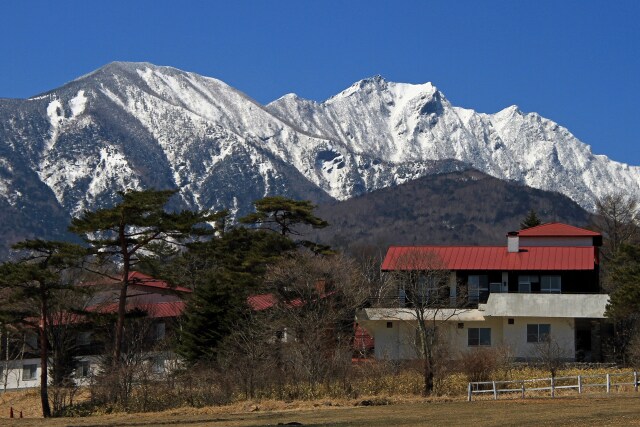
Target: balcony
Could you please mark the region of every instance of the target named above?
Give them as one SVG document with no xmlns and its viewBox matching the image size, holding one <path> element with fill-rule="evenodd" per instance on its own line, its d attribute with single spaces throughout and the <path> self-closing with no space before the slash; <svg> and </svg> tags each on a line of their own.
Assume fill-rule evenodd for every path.
<svg viewBox="0 0 640 427">
<path fill-rule="evenodd" d="M 607 294 L 581 294 L 519 293 L 491 293 L 488 298 L 486 304 L 479 304 L 478 308 L 485 316 L 508 317 L 545 317 L 568 318 L 605 318 L 604 314 L 609 298 Z"/>
</svg>

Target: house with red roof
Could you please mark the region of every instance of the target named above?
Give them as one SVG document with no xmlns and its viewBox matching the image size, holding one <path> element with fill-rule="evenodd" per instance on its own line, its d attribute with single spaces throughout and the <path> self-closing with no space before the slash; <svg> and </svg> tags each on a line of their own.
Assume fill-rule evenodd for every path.
<svg viewBox="0 0 640 427">
<path fill-rule="evenodd" d="M 602 356 L 601 349 L 604 314 L 608 298 L 602 291 L 599 281 L 599 248 L 602 243 L 602 236 L 596 232 L 561 223 L 549 223 L 515 232 L 508 232 L 505 246 L 393 246 L 389 248 L 382 265 L 383 272 L 426 271 L 424 259 L 437 260 L 436 269 L 446 271 L 448 278 L 449 302 L 445 299 L 444 305 L 432 311 L 451 351 L 460 353 L 483 347 L 508 347 L 516 358 L 525 360 L 536 357 L 536 345 L 549 338 L 558 344 L 567 360 L 600 361 Z M 362 310 L 357 315 L 357 322 L 374 337 L 376 358 L 407 359 L 415 357 L 416 316 L 403 285 L 399 284 L 395 294 L 388 304 Z"/>
<path fill-rule="evenodd" d="M 143 341 L 138 347 L 143 349 L 152 371 L 161 375 L 176 356 L 161 343 L 170 335 L 186 306 L 186 297 L 193 291 L 184 287 L 171 285 L 165 281 L 135 271 L 130 273 L 126 309 L 128 313 L 145 318 L 144 336 L 139 338 Z M 103 343 L 98 337 L 97 326 L 92 320 L 92 314 L 105 315 L 116 315 L 121 283 L 117 278 L 101 280 L 84 284 L 90 291 L 84 314 L 67 313 L 53 319 L 57 326 L 62 327 L 72 324 L 75 335 L 74 351 L 78 357 L 78 365 L 75 377 L 79 383 L 85 383 L 98 367 L 100 357 L 104 350 Z M 40 375 L 40 360 L 38 356 L 38 340 L 28 336 L 23 357 L 7 357 L 4 353 L 0 365 L 0 388 L 9 389 L 39 387 Z"/>
</svg>

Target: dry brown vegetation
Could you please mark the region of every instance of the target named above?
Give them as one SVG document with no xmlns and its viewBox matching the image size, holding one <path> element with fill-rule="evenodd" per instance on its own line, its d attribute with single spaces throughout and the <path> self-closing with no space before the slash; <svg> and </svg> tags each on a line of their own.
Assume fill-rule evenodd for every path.
<svg viewBox="0 0 640 427">
<path fill-rule="evenodd" d="M 151 425 L 236 426 L 281 425 L 296 422 L 302 425 L 369 426 L 418 426 L 422 425 L 437 426 L 451 426 L 477 424 L 488 426 L 516 425 L 523 426 L 552 426 L 576 425 L 629 426 L 640 425 L 640 393 L 625 393 L 607 396 L 597 395 L 585 395 L 577 397 L 469 402 L 444 399 L 395 398 L 388 400 L 389 405 L 369 406 L 356 405 L 361 401 L 349 400 L 315 401 L 286 403 L 277 401 L 244 402 L 221 407 L 193 408 L 183 408 L 159 413 L 102 415 L 83 418 L 34 419 L 8 420 L 3 416 L 0 420 L 1 425 L 18 426 L 130 426 Z"/>
<path fill-rule="evenodd" d="M 197 408 L 183 407 L 160 412 L 97 414 L 86 417 L 41 420 L 38 389 L 0 393 L 0 425 L 40 426 L 137 425 L 192 425 L 249 426 L 296 422 L 306 425 L 464 425 L 475 422 L 484 425 L 640 425 L 640 393 L 634 392 L 632 387 L 605 396 L 598 388 L 579 396 L 574 390 L 565 390 L 552 400 L 545 392 L 523 400 L 514 395 L 501 395 L 499 401 L 493 401 L 490 396 L 479 396 L 471 403 L 464 401 L 468 373 L 450 374 L 437 384 L 440 396 L 425 399 L 419 396 L 422 387 L 420 372 L 406 367 L 392 375 L 381 366 L 369 365 L 361 368 L 369 374 L 359 376 L 357 387 L 361 392 L 357 397 L 340 397 L 329 392 L 322 396 L 305 400 L 282 401 L 267 398 L 246 400 L 240 395 L 230 404 Z M 545 377 L 547 373 L 539 369 L 522 367 L 508 370 L 499 367 L 491 370 L 494 379 L 520 379 Z M 591 370 L 565 369 L 559 375 L 595 374 L 613 370 L 595 369 Z M 22 411 L 25 419 L 8 420 L 10 407 L 14 408 L 15 417 Z M 90 399 L 89 389 L 78 395 L 77 400 Z M 150 393 L 154 396 L 162 392 L 159 388 Z"/>
</svg>

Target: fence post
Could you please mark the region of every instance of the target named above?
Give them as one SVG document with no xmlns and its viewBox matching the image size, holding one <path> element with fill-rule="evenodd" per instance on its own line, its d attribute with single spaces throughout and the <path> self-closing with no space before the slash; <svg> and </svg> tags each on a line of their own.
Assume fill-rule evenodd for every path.
<svg viewBox="0 0 640 427">
<path fill-rule="evenodd" d="M 634 388 L 637 393 L 638 390 L 638 375 L 637 371 L 634 371 Z"/>
<path fill-rule="evenodd" d="M 471 402 L 472 400 L 472 384 L 470 381 L 468 384 L 468 401 Z"/>
<path fill-rule="evenodd" d="M 579 375 L 577 376 L 578 384 L 578 393 L 581 394 L 582 392 L 582 379 L 581 375 Z"/>
<path fill-rule="evenodd" d="M 608 372 L 606 375 L 606 392 L 609 393 L 610 393 L 611 383 L 610 375 Z"/>
<path fill-rule="evenodd" d="M 524 400 L 525 396 L 525 382 L 526 381 L 522 380 L 522 397 Z"/>
<path fill-rule="evenodd" d="M 550 380 L 551 388 L 551 396 L 552 398 L 555 397 L 555 378 L 553 377 L 552 376 Z"/>
<path fill-rule="evenodd" d="M 497 400 L 497 392 L 496 383 L 495 381 L 491 382 L 493 383 L 493 388 L 494 400 Z"/>
</svg>

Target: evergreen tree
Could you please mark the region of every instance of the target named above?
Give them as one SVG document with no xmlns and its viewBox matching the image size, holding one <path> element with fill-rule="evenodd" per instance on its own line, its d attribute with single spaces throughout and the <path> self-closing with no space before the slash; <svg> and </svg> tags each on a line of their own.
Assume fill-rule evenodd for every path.
<svg viewBox="0 0 640 427">
<path fill-rule="evenodd" d="M 606 308 L 606 315 L 614 321 L 616 346 L 620 349 L 618 353 L 624 356 L 629 352 L 629 345 L 632 337 L 637 334 L 640 327 L 640 246 L 624 244 L 619 247 L 617 255 L 609 262 L 607 276 L 608 281 L 615 284 L 610 293 L 610 298 Z"/>
<path fill-rule="evenodd" d="M 529 213 L 527 215 L 520 224 L 520 227 L 522 230 L 540 225 L 542 224 L 542 223 L 534 209 L 530 209 Z"/>
<path fill-rule="evenodd" d="M 155 243 L 166 241 L 174 243 L 182 241 L 192 236 L 209 234 L 213 231 L 202 226 L 203 223 L 216 220 L 219 215 L 202 212 L 183 211 L 176 213 L 165 212 L 165 206 L 176 190 L 143 190 L 143 191 L 118 192 L 122 200 L 113 207 L 101 209 L 91 212 L 85 211 L 80 218 L 74 218 L 70 227 L 71 231 L 84 237 L 91 246 L 95 255 L 101 260 L 114 262 L 122 266 L 122 277 L 113 278 L 121 282 L 113 350 L 113 365 L 120 365 L 121 348 L 126 310 L 126 299 L 131 269 L 138 263 L 140 254 L 151 247 Z"/>
<path fill-rule="evenodd" d="M 296 235 L 301 234 L 294 227 L 300 224 L 311 226 L 314 228 L 325 228 L 329 223 L 312 214 L 315 207 L 310 201 L 301 201 L 289 199 L 282 196 L 269 196 L 254 202 L 256 212 L 248 215 L 240 219 L 240 223 L 251 224 L 258 224 L 265 228 L 278 232 L 283 236 L 292 234 Z"/>
<path fill-rule="evenodd" d="M 189 245 L 189 251 L 178 259 L 172 266 L 173 271 L 177 273 L 171 280 L 181 283 L 180 275 L 195 278 L 192 284 L 195 290 L 187 306 L 178 349 L 181 355 L 192 362 L 213 357 L 216 353 L 218 345 L 225 336 L 229 334 L 247 309 L 247 296 L 258 292 L 268 265 L 273 263 L 285 253 L 295 248 L 295 244 L 287 237 L 262 230 L 250 230 L 243 228 L 237 228 L 227 232 L 219 238 L 206 242 Z M 195 267 L 198 272 L 197 277 L 189 271 Z"/>
<path fill-rule="evenodd" d="M 21 324 L 38 331 L 41 373 L 40 392 L 43 417 L 51 417 L 51 412 L 48 396 L 48 356 L 49 348 L 47 339 L 50 326 L 48 322 L 50 307 L 58 292 L 69 289 L 69 283 L 63 275 L 64 271 L 76 265 L 85 253 L 84 248 L 74 244 L 63 242 L 55 242 L 39 240 L 26 240 L 13 246 L 14 249 L 24 252 L 24 256 L 20 262 L 6 262 L 0 266 L 0 290 L 3 296 L 0 307 L 1 317 L 11 319 L 13 324 Z"/>
</svg>

